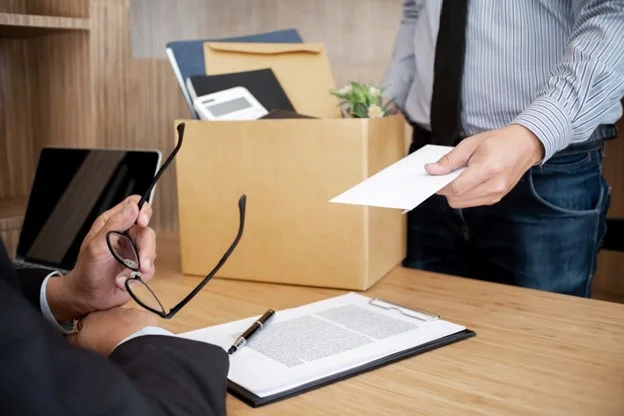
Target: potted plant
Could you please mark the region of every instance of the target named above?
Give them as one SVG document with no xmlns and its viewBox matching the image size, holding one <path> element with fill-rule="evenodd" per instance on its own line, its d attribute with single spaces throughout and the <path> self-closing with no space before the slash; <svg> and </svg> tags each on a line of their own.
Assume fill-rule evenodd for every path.
<svg viewBox="0 0 624 416">
<path fill-rule="evenodd" d="M 382 93 L 383 89 L 375 85 L 367 84 L 353 81 L 338 89 L 330 90 L 331 94 L 339 98 L 343 116 L 349 118 L 380 118 L 394 113 L 393 100 L 384 100 Z"/>
</svg>

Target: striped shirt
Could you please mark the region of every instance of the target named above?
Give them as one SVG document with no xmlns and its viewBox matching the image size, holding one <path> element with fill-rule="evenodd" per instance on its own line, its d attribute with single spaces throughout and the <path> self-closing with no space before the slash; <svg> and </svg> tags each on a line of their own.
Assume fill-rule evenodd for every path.
<svg viewBox="0 0 624 416">
<path fill-rule="evenodd" d="M 468 8 L 465 62 L 462 85 L 462 135 L 467 136 L 517 123 L 531 130 L 545 145 L 545 160 L 572 143 L 587 141 L 599 124 L 614 124 L 622 115 L 621 99 L 624 95 L 624 0 L 470 0 Z M 442 0 L 404 0 L 403 16 L 394 48 L 393 58 L 384 80 L 385 95 L 393 98 L 411 120 L 425 129 L 429 129 L 435 50 Z"/>
</svg>

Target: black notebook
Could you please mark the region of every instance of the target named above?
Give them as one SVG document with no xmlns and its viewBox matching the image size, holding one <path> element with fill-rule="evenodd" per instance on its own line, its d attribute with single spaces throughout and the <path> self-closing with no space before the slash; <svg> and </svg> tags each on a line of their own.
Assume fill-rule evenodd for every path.
<svg viewBox="0 0 624 416">
<path fill-rule="evenodd" d="M 215 75 L 195 75 L 187 78 L 187 88 L 193 101 L 198 97 L 240 86 L 246 88 L 268 112 L 275 110 L 284 110 L 295 111 L 292 104 L 272 70 L 269 68 L 257 70 Z"/>
<path fill-rule="evenodd" d="M 273 110 L 264 116 L 260 117 L 260 119 L 316 119 L 318 118 L 301 114 L 288 110 L 276 109 L 278 110 Z"/>
<path fill-rule="evenodd" d="M 230 356 L 230 371 L 228 375 L 228 392 L 253 407 L 258 407 L 293 397 L 426 352 L 475 336 L 474 332 L 460 325 L 441 319 L 438 315 L 353 293 L 343 295 L 291 309 L 278 311 L 259 333 L 249 340 L 245 346 Z M 179 336 L 219 345 L 227 350 L 237 336 L 245 330 L 258 316 L 247 319 L 189 332 Z"/>
</svg>

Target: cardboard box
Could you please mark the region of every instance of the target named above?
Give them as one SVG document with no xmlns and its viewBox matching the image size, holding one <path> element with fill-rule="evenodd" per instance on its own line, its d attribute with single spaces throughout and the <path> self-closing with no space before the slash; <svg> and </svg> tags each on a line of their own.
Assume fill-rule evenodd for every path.
<svg viewBox="0 0 624 416">
<path fill-rule="evenodd" d="M 177 182 L 182 273 L 201 276 L 206 275 L 220 259 L 233 240 L 238 229 L 238 199 L 243 194 L 247 195 L 245 229 L 239 245 L 217 275 L 225 278 L 360 290 L 366 290 L 404 259 L 406 244 L 406 216 L 397 210 L 329 203 L 330 199 L 405 156 L 404 119 L 399 115 L 378 119 L 341 119 L 336 100 L 329 96 L 329 89 L 334 87 L 323 46 L 282 45 L 279 51 L 260 45 L 218 45 L 206 44 L 206 66 L 211 74 L 272 67 L 298 112 L 321 117 L 317 119 L 273 119 L 249 121 L 219 121 L 177 120 L 186 122 L 185 140 L 175 162 Z M 302 87 L 310 78 L 319 83 L 316 88 Z M 314 66 L 315 76 L 309 76 L 304 67 Z"/>
</svg>

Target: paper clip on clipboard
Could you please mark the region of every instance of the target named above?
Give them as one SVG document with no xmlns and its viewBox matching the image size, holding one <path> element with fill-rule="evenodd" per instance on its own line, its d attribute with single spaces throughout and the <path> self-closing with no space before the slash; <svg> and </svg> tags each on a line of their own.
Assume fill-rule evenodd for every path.
<svg viewBox="0 0 624 416">
<path fill-rule="evenodd" d="M 397 304 L 386 301 L 379 298 L 370 299 L 368 303 L 373 306 L 388 310 L 394 310 L 398 311 L 405 316 L 418 320 L 422 322 L 427 322 L 439 319 L 441 317 L 437 314 L 434 314 L 429 312 L 406 307 L 402 305 Z"/>
</svg>

